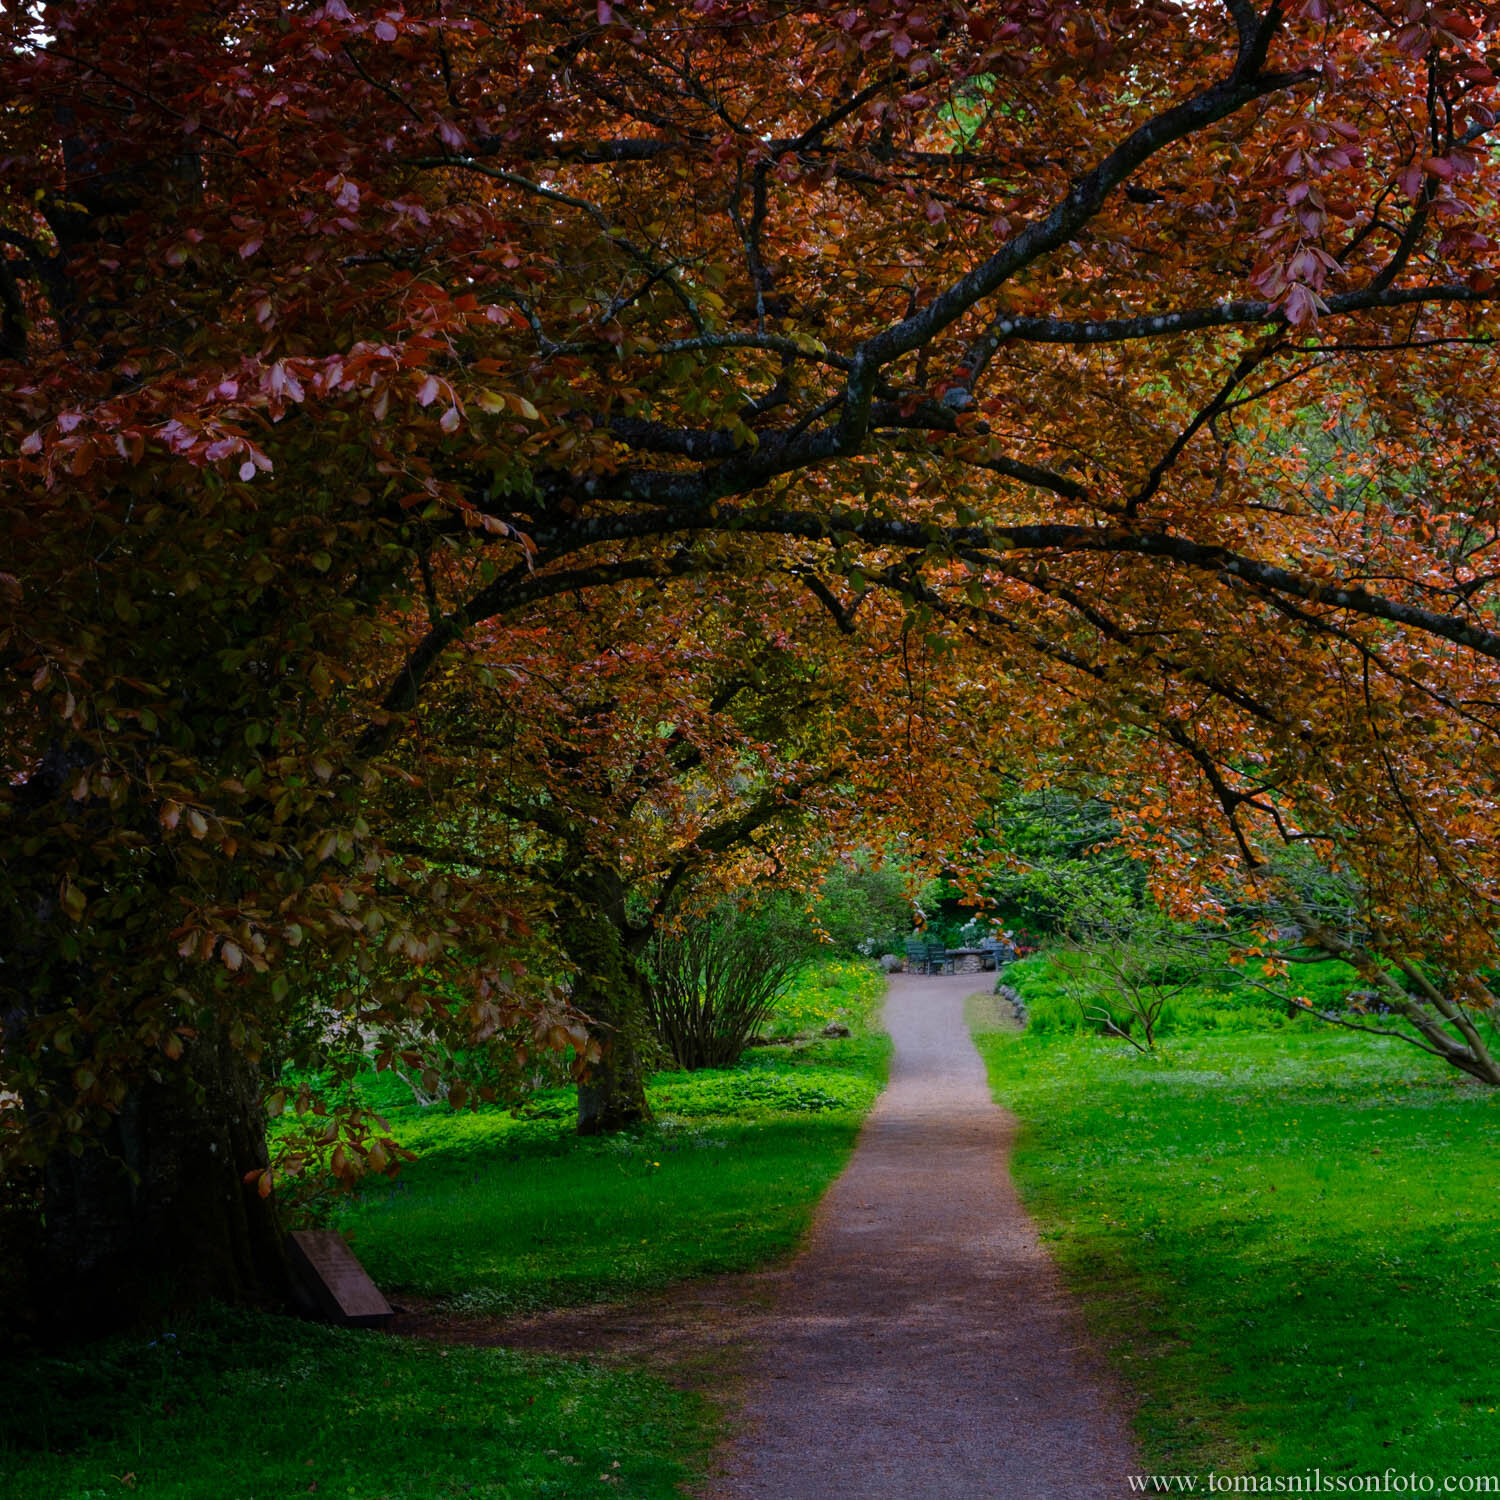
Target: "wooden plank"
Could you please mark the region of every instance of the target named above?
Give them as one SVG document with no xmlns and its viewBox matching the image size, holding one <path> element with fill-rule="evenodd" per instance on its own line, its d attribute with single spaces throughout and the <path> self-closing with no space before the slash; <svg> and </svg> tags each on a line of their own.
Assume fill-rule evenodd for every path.
<svg viewBox="0 0 1500 1500">
<path fill-rule="evenodd" d="M 394 1310 L 357 1260 L 343 1236 L 334 1230 L 303 1230 L 288 1234 L 288 1249 L 294 1272 L 319 1316 L 343 1326 L 386 1327 L 394 1316 Z"/>
</svg>

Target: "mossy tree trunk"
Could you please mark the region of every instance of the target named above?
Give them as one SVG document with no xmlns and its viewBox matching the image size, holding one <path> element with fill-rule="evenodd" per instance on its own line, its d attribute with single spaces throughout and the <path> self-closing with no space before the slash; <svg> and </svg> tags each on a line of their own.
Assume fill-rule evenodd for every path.
<svg viewBox="0 0 1500 1500">
<path fill-rule="evenodd" d="M 578 1131 L 586 1135 L 609 1134 L 651 1118 L 645 1091 L 645 1061 L 650 1042 L 646 1002 L 647 982 L 640 959 L 650 935 L 650 927 L 630 922 L 624 882 L 615 871 L 593 872 L 571 883 L 561 909 L 563 942 L 577 969 L 573 993 L 574 1006 L 588 1019 L 590 1037 L 598 1044 L 601 1056 L 578 1086 Z"/>
</svg>

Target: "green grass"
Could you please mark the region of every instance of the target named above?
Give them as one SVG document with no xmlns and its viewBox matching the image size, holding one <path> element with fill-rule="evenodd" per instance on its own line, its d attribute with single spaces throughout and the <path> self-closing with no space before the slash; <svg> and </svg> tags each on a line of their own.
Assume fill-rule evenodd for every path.
<svg viewBox="0 0 1500 1500">
<path fill-rule="evenodd" d="M 717 1420 L 706 1404 L 648 1375 L 490 1349 L 438 1348 L 381 1334 L 338 1331 L 278 1317 L 212 1309 L 170 1328 L 8 1368 L 0 1418 L 0 1500 L 93 1500 L 129 1494 L 156 1500 L 277 1500 L 309 1493 L 370 1500 L 519 1500 L 613 1494 L 663 1500 L 698 1473 Z M 368 1187 L 336 1212 L 366 1266 L 389 1293 L 433 1295 L 458 1308 L 498 1313 L 634 1295 L 687 1276 L 751 1267 L 793 1249 L 825 1187 L 839 1171 L 884 1077 L 890 1044 L 871 1027 L 884 980 L 867 967 L 814 965 L 798 978 L 777 1028 L 798 1033 L 841 1018 L 855 1029 L 851 1038 L 753 1050 L 736 1069 L 657 1076 L 649 1086 L 657 1123 L 610 1141 L 582 1141 L 571 1134 L 572 1097 L 562 1090 L 537 1098 L 524 1119 L 496 1107 L 473 1112 L 418 1106 L 400 1081 L 368 1074 L 359 1085 L 388 1114 L 394 1135 L 419 1154 L 395 1182 Z"/>
<path fill-rule="evenodd" d="M 699 1402 L 653 1378 L 569 1361 L 480 1349 L 439 1349 L 379 1334 L 335 1330 L 272 1316 L 210 1308 L 197 1318 L 146 1338 L 112 1340 L 68 1358 L 38 1360 L 7 1374 L 5 1403 L 0 1403 L 0 1496 L 7 1500 L 103 1500 L 128 1495 L 147 1500 L 281 1500 L 310 1493 L 356 1500 L 528 1500 L 613 1494 L 667 1500 L 694 1471 L 707 1435 Z"/>
<path fill-rule="evenodd" d="M 1166 1471 L 1371 1473 L 1390 1467 L 1440 1476 L 1500 1472 L 1500 1093 L 1472 1083 L 1399 1042 L 1349 1036 L 1303 1018 L 1276 1034 L 1201 1032 L 1169 1039 L 1159 1060 L 1139 1056 L 1121 1042 L 1060 1033 L 978 1035 L 996 1096 L 1026 1122 L 1014 1165 L 1018 1183 L 1070 1285 L 1142 1401 L 1138 1429 L 1152 1467 Z"/>
<path fill-rule="evenodd" d="M 779 999 L 766 1034 L 782 1037 L 819 1032 L 831 1022 L 841 1022 L 859 1029 L 869 1026 L 874 1007 L 885 991 L 884 977 L 866 960 L 830 958 L 806 963 Z"/>
<path fill-rule="evenodd" d="M 564 1090 L 538 1096 L 523 1119 L 499 1109 L 464 1112 L 402 1105 L 388 1115 L 395 1136 L 419 1155 L 395 1181 L 369 1185 L 344 1204 L 335 1217 L 376 1281 L 393 1293 L 436 1297 L 465 1310 L 495 1314 L 630 1297 L 690 1276 L 748 1269 L 793 1250 L 821 1195 L 847 1159 L 863 1116 L 883 1083 L 889 1044 L 867 1025 L 884 984 L 867 966 L 812 969 L 789 998 L 782 1022 L 804 1030 L 840 1016 L 855 1029 L 854 1037 L 754 1049 L 733 1069 L 657 1074 L 648 1087 L 656 1123 L 607 1140 L 581 1140 L 571 1133 L 572 1094 Z"/>
</svg>

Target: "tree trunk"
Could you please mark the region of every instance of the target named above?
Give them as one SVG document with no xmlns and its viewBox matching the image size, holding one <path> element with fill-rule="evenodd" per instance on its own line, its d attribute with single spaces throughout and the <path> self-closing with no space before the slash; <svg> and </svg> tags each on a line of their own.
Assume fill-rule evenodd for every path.
<svg viewBox="0 0 1500 1500">
<path fill-rule="evenodd" d="M 279 1306 L 287 1304 L 291 1287 L 275 1205 L 243 1181 L 245 1173 L 268 1164 L 259 1070 L 219 1035 L 203 1035 L 191 1043 L 182 1060 L 159 1082 L 148 1082 L 130 1094 L 107 1140 L 77 1155 L 56 1152 L 43 1169 L 41 1259 L 35 1279 L 46 1291 L 39 1334 L 74 1338 L 132 1324 L 204 1297 Z"/>
<path fill-rule="evenodd" d="M 562 932 L 566 949 L 578 969 L 573 991 L 574 1006 L 587 1017 L 591 1038 L 599 1044 L 602 1056 L 578 1087 L 578 1132 L 585 1135 L 609 1134 L 652 1118 L 645 1092 L 644 1054 L 650 1041 L 646 1010 L 646 980 L 638 960 L 650 930 L 634 928 L 626 917 L 624 883 L 610 874 L 590 880 L 586 889 L 569 893 L 564 910 Z"/>
</svg>

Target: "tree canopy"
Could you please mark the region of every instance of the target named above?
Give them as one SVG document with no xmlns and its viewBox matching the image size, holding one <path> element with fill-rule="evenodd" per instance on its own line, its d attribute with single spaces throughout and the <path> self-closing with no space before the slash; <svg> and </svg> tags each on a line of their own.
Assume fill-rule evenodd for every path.
<svg viewBox="0 0 1500 1500">
<path fill-rule="evenodd" d="M 363 1025 L 457 1035 L 573 1024 L 510 960 L 535 914 L 513 884 L 417 848 L 408 814 L 424 765 L 462 760 L 455 703 L 482 704 L 493 663 L 547 655 L 542 773 L 569 776 L 556 741 L 612 635 L 627 658 L 661 619 L 690 617 L 703 579 L 739 578 L 751 636 L 803 600 L 849 650 L 794 631 L 806 664 L 827 661 L 852 705 L 868 660 L 900 664 L 895 693 L 984 704 L 949 758 L 911 753 L 913 776 L 940 790 L 962 766 L 1084 764 L 1118 778 L 1126 827 L 1180 911 L 1215 910 L 1289 842 L 1356 876 L 1365 902 L 1354 956 L 1395 981 L 1428 1046 L 1495 1080 L 1479 1031 L 1495 956 L 1497 700 L 1494 62 L 1500 8 L 1487 4 L 946 3 L 351 6 L 90 2 L 6 10 L 0 32 L 0 436 L 5 784 L 0 790 L 5 1032 L 6 1150 L 39 1162 L 110 1127 L 140 1085 L 210 1038 L 251 1059 L 270 1046 L 309 967 L 364 976 L 342 992 Z M 714 640 L 711 624 L 662 625 L 658 672 Z M 442 781 L 478 798 L 494 773 L 482 756 Z M 705 851 L 686 825 L 667 863 Z M 637 677 L 636 728 L 659 710 Z M 916 751 L 887 713 L 892 757 Z M 495 734 L 523 731 L 490 701 Z"/>
</svg>

